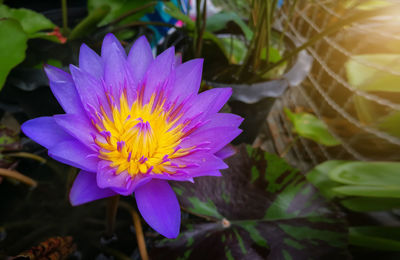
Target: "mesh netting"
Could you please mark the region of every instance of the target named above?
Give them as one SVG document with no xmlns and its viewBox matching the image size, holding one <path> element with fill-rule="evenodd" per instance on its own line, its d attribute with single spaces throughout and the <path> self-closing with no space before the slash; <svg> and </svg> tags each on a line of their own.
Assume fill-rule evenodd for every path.
<svg viewBox="0 0 400 260">
<path fill-rule="evenodd" d="M 387 14 L 377 16 L 363 20 L 345 27 L 335 33 L 323 38 L 306 50 L 314 59 L 312 70 L 300 86 L 290 88 L 274 105 L 267 120 L 267 134 L 260 136 L 259 142 L 268 150 L 274 150 L 303 170 L 308 170 L 313 166 L 326 160 L 336 159 L 355 160 L 400 160 L 400 137 L 395 130 L 391 129 L 387 130 L 381 121 L 392 116 L 391 124 L 397 120 L 400 129 L 400 117 L 395 117 L 400 109 L 400 59 L 395 58 L 388 63 L 376 62 L 372 59 L 363 59 L 361 55 L 372 54 L 389 54 L 393 56 L 400 53 L 400 20 L 398 15 Z M 284 27 L 288 33 L 300 40 L 309 39 L 329 26 L 355 13 L 380 7 L 372 5 L 365 5 L 365 1 L 319 1 L 299 0 L 297 4 L 293 9 L 283 8 L 279 16 Z M 313 114 L 326 123 L 332 135 L 342 142 L 341 146 L 326 147 L 315 142 L 301 138 L 297 139 L 293 133 L 291 124 L 286 117 L 283 111 L 284 106 L 296 112 L 307 112 Z M 373 80 L 383 75 L 389 77 L 398 77 L 399 86 L 398 90 L 384 91 L 359 88 L 349 83 L 349 78 L 346 72 L 346 63 L 351 60 L 366 69 L 372 71 L 366 80 Z M 400 2 L 394 1 L 394 8 L 400 9 Z"/>
</svg>

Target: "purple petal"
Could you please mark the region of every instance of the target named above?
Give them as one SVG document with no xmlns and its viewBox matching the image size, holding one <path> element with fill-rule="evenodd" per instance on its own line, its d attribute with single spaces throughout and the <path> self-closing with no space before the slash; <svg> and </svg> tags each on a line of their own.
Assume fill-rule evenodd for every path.
<svg viewBox="0 0 400 260">
<path fill-rule="evenodd" d="M 193 95 L 197 94 L 200 87 L 202 74 L 203 63 L 203 59 L 195 59 L 184 63 L 176 67 L 176 78 L 175 83 L 173 86 L 172 91 L 169 98 L 173 101 L 178 97 L 178 104 L 189 95 Z"/>
<path fill-rule="evenodd" d="M 225 127 L 238 128 L 241 123 L 242 123 L 243 119 L 243 118 L 237 115 L 228 113 L 219 113 L 212 115 L 208 118 L 210 120 L 202 126 L 197 129 L 197 132 L 201 132 L 201 131 L 219 127 Z"/>
<path fill-rule="evenodd" d="M 188 138 L 183 140 L 180 145 L 184 148 L 188 148 L 194 146 L 205 143 L 206 144 L 210 144 L 206 146 L 212 149 L 209 152 L 214 153 L 220 150 L 229 143 L 243 131 L 237 128 L 225 127 L 218 127 L 215 128 L 191 134 Z"/>
<path fill-rule="evenodd" d="M 83 144 L 76 140 L 71 140 L 69 141 L 65 141 L 53 146 L 49 150 L 49 156 L 63 163 L 91 172 L 97 172 L 97 165 L 99 161 L 96 155 Z"/>
<path fill-rule="evenodd" d="M 85 115 L 64 114 L 62 115 L 55 115 L 54 118 L 57 124 L 61 127 L 68 133 L 80 141 L 88 147 L 94 150 L 93 143 L 94 145 L 94 140 L 92 135 L 97 132 L 90 121 Z"/>
<path fill-rule="evenodd" d="M 143 100 L 145 104 L 149 101 L 152 94 L 155 93 L 158 88 L 163 87 L 166 82 L 170 77 L 171 72 L 174 67 L 175 58 L 174 53 L 174 47 L 170 47 L 170 48 L 166 50 L 157 57 L 150 65 L 145 76 L 145 86 Z"/>
<path fill-rule="evenodd" d="M 101 50 L 101 54 L 102 58 L 110 54 L 106 53 L 110 50 L 111 46 L 114 46 L 118 48 L 118 52 L 126 57 L 126 53 L 124 49 L 117 38 L 111 33 L 108 33 L 104 38 Z"/>
<path fill-rule="evenodd" d="M 103 63 L 102 59 L 98 56 L 96 52 L 95 52 L 85 44 L 82 44 L 80 49 L 79 60 L 79 68 L 88 73 L 92 76 L 98 79 L 102 78 L 103 76 Z"/>
<path fill-rule="evenodd" d="M 186 156 L 174 159 L 172 162 L 179 165 L 195 165 L 190 167 L 185 168 L 181 168 L 183 172 L 185 172 L 191 177 L 197 177 L 197 174 L 207 172 L 211 172 L 216 170 L 225 169 L 229 167 L 225 164 L 223 160 L 215 155 L 208 152 L 197 152 Z"/>
<path fill-rule="evenodd" d="M 150 181 L 150 176 L 138 175 L 133 178 L 125 171 L 118 174 L 116 174 L 116 169 L 109 167 L 110 162 L 106 161 L 100 161 L 98 165 L 97 176 L 97 185 L 101 188 L 111 188 L 116 192 L 122 195 L 126 196 L 132 194 L 135 189 L 141 185 L 145 184 L 146 182 Z"/>
<path fill-rule="evenodd" d="M 89 74 L 74 66 L 70 64 L 70 70 L 83 105 L 87 112 L 92 111 L 92 108 L 94 108 L 100 112 L 100 106 L 107 104 L 107 101 L 102 83 L 102 82 L 96 79 Z"/>
<path fill-rule="evenodd" d="M 188 118 L 192 118 L 202 113 L 202 117 L 197 119 L 201 119 L 209 115 L 217 113 L 224 105 L 228 100 L 232 93 L 232 88 L 216 88 L 201 93 L 190 103 L 190 107 L 182 119 L 183 120 Z"/>
<path fill-rule="evenodd" d="M 131 49 L 128 56 L 127 60 L 131 67 L 132 71 L 133 79 L 137 82 L 141 82 L 149 66 L 154 60 L 151 48 L 145 36 L 142 36 L 136 40 Z"/>
<path fill-rule="evenodd" d="M 146 184 L 141 186 L 135 190 L 135 196 L 138 208 L 145 220 L 151 227 L 162 235 L 170 239 L 175 238 L 179 235 L 181 215 L 180 212 L 180 207 L 176 195 L 170 186 L 167 181 L 159 180 L 152 180 Z"/>
<path fill-rule="evenodd" d="M 59 126 L 55 122 L 54 118 L 50 117 L 38 117 L 40 118 L 33 119 L 26 122 L 21 126 L 22 131 L 30 138 L 41 145 L 47 148 L 50 148 L 59 143 L 65 141 L 74 139 L 73 137 L 67 133 Z"/>
<path fill-rule="evenodd" d="M 107 90 L 112 94 L 114 98 L 118 101 L 121 94 L 124 89 L 130 91 L 135 89 L 136 85 L 132 75 L 130 67 L 126 59 L 126 55 L 125 51 L 122 47 L 118 40 L 112 34 L 108 34 L 103 42 L 102 51 L 102 58 L 104 62 L 104 78 L 106 85 Z"/>
<path fill-rule="evenodd" d="M 116 195 L 118 194 L 110 189 L 102 189 L 97 186 L 96 179 L 96 174 L 84 171 L 81 171 L 76 178 L 70 191 L 69 196 L 70 201 L 73 206 L 77 206 L 85 203 L 104 198 Z"/>
<path fill-rule="evenodd" d="M 82 104 L 75 86 L 73 81 L 71 75 L 58 68 L 49 65 L 45 65 L 44 69 L 49 79 L 50 87 L 55 97 L 66 113 L 74 113 L 79 114 L 84 112 Z"/>
<path fill-rule="evenodd" d="M 218 157 L 222 159 L 225 159 L 235 154 L 236 152 L 235 148 L 231 145 L 228 145 L 226 146 L 214 154 Z"/>
</svg>

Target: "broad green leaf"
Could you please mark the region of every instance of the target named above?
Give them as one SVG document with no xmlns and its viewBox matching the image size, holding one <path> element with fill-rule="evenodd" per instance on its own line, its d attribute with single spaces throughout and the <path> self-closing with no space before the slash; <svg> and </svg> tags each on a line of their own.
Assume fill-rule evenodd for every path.
<svg viewBox="0 0 400 260">
<path fill-rule="evenodd" d="M 94 10 L 73 29 L 70 34 L 69 37 L 71 40 L 76 39 L 78 39 L 90 34 L 91 33 L 96 29 L 98 23 L 103 20 L 106 15 L 110 12 L 110 7 L 106 5 L 104 5 L 99 7 Z"/>
<path fill-rule="evenodd" d="M 206 177 L 198 178 L 194 184 L 178 182 L 173 184 L 181 206 L 184 210 L 209 220 L 208 222 L 188 224 L 176 240 L 164 240 L 156 246 L 152 253 L 153 259 L 162 259 L 166 254 L 172 259 L 245 259 L 323 259 L 327 257 L 335 259 L 345 259 L 347 234 L 346 226 L 340 216 L 305 178 L 299 171 L 293 168 L 277 155 L 254 151 L 253 156 L 249 157 L 247 150 L 242 146 L 236 155 L 231 158 L 227 159 L 228 169 L 223 171 L 223 177 Z"/>
<path fill-rule="evenodd" d="M 229 61 L 234 64 L 238 64 L 242 63 L 245 57 L 247 49 L 245 44 L 242 40 L 235 37 L 229 37 L 225 38 L 220 38 L 221 41 L 225 47 L 229 56 Z"/>
<path fill-rule="evenodd" d="M 337 167 L 344 164 L 349 162 L 337 160 L 331 160 L 320 164 L 308 173 L 306 175 L 307 180 L 311 182 L 314 186 L 316 186 L 324 197 L 328 199 L 331 199 L 337 195 L 332 189 L 340 185 L 341 184 L 337 183 L 329 178 L 329 172 L 336 168 Z"/>
<path fill-rule="evenodd" d="M 295 132 L 300 136 L 309 139 L 326 146 L 335 146 L 340 144 L 340 141 L 335 138 L 328 130 L 327 125 L 322 121 L 313 115 L 308 113 L 294 113 L 287 108 L 284 109 L 286 115 L 293 125 L 293 131 Z"/>
<path fill-rule="evenodd" d="M 20 63 L 25 59 L 25 51 L 27 47 L 27 34 L 23 30 L 20 24 L 15 20 L 11 19 L 7 19 L 1 20 L 0 18 L 0 83 L 0 91 L 3 86 L 5 82 L 7 76 L 13 67 L 14 67 Z"/>
<path fill-rule="evenodd" d="M 211 32 L 215 32 L 225 28 L 228 22 L 233 22 L 237 24 L 241 29 L 247 40 L 249 41 L 253 38 L 253 34 L 252 30 L 248 27 L 246 23 L 244 23 L 242 18 L 235 13 L 233 12 L 221 12 L 213 15 L 209 17 L 207 17 L 206 28 L 207 30 Z"/>
<path fill-rule="evenodd" d="M 360 197 L 354 197 L 352 198 L 347 198 L 340 201 L 341 205 L 353 211 L 361 212 L 380 211 L 385 211 L 395 209 L 399 209 L 400 207 L 400 199 L 392 198 L 382 198 Z"/>
<path fill-rule="evenodd" d="M 400 163 L 396 162 L 350 162 L 352 163 L 347 163 L 334 168 L 329 174 L 329 177 L 333 180 L 340 183 L 352 185 L 357 185 L 384 186 L 400 186 Z"/>
<path fill-rule="evenodd" d="M 400 76 L 392 74 L 387 70 L 391 70 L 400 73 L 400 55 L 396 54 L 369 54 L 367 55 L 356 55 L 351 57 L 349 61 L 347 61 L 345 65 L 348 82 L 354 87 L 361 90 L 366 91 L 397 92 L 400 92 Z M 378 69 L 371 66 L 364 65 L 366 64 L 372 64 L 383 69 Z"/>
<path fill-rule="evenodd" d="M 370 226 L 365 227 L 353 227 L 349 229 L 349 242 L 351 245 L 363 247 L 370 249 L 380 250 L 385 251 L 400 251 L 400 227 L 394 227 Z"/>
<path fill-rule="evenodd" d="M 400 74 L 400 55 L 396 54 L 369 54 L 367 55 L 360 55 L 352 56 L 345 66 L 348 80 L 351 85 L 356 88 L 364 91 L 385 92 L 400 92 L 400 76 L 394 74 L 389 71 L 394 71 Z M 354 96 L 353 99 L 357 114 L 361 122 L 368 125 L 372 125 L 395 136 L 399 136 L 400 128 L 400 123 L 399 116 L 394 113 L 387 114 L 387 111 L 383 111 L 376 103 L 366 99 L 361 96 Z"/>
<path fill-rule="evenodd" d="M 9 8 L 6 5 L 0 4 L 0 18 L 12 18 L 18 21 L 21 25 L 23 29 L 29 37 L 36 37 L 35 34 L 36 33 L 43 30 L 49 30 L 54 28 L 55 26 L 51 21 L 41 14 L 31 10 L 22 8 L 18 9 Z"/>
<path fill-rule="evenodd" d="M 333 191 L 343 195 L 350 196 L 358 196 L 371 197 L 392 198 L 400 198 L 400 187 L 399 185 L 387 186 L 373 186 L 351 185 L 344 185 L 346 186 L 342 186 L 334 188 Z"/>
<path fill-rule="evenodd" d="M 386 116 L 380 119 L 378 123 L 377 124 L 379 129 L 380 129 L 394 136 L 399 137 L 400 137 L 400 112 L 396 111 L 393 111 L 393 112 Z"/>
<path fill-rule="evenodd" d="M 269 62 L 274 63 L 280 60 L 282 57 L 278 49 L 271 46 L 269 48 Z M 263 48 L 261 52 L 261 58 L 262 60 L 266 60 L 266 48 Z"/>
<path fill-rule="evenodd" d="M 89 0 L 88 5 L 89 15 L 93 13 L 97 9 L 101 7 L 106 5 L 110 7 L 110 11 L 99 24 L 99 26 L 103 26 L 114 20 L 129 11 L 140 7 L 146 4 L 152 2 L 148 0 Z M 154 5 L 133 15 L 121 21 L 121 24 L 137 20 L 143 16 L 144 14 L 152 12 L 154 9 Z"/>
</svg>

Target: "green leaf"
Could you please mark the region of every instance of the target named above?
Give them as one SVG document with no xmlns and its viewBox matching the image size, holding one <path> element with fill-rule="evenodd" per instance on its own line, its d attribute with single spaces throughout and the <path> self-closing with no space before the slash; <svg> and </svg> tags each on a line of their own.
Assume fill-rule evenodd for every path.
<svg viewBox="0 0 400 260">
<path fill-rule="evenodd" d="M 242 40 L 235 37 L 227 37 L 225 38 L 219 38 L 222 43 L 229 54 L 229 61 L 234 64 L 238 64 L 242 63 L 245 57 L 247 49 L 245 44 Z"/>
<path fill-rule="evenodd" d="M 400 198 L 400 163 L 394 162 L 352 162 L 337 167 L 329 173 L 330 178 L 335 181 L 347 185 L 345 186 L 337 187 L 333 189 L 334 191 L 344 195 L 355 196 L 377 197 Z"/>
<path fill-rule="evenodd" d="M 374 186 L 348 185 L 344 185 L 346 186 L 341 186 L 333 189 L 333 191 L 339 193 L 343 195 L 352 196 L 377 197 L 388 198 L 400 198 L 400 186 L 396 185 L 390 186 Z"/>
<path fill-rule="evenodd" d="M 400 55 L 396 54 L 369 54 L 367 55 L 356 55 L 351 57 L 349 61 L 346 62 L 345 66 L 348 80 L 351 85 L 356 88 L 365 91 L 397 92 L 400 92 L 400 76 L 392 74 L 387 70 L 389 69 L 400 73 Z M 373 64 L 377 67 L 386 68 L 388 69 L 379 69 L 363 64 Z"/>
<path fill-rule="evenodd" d="M 400 199 L 392 198 L 382 198 L 360 197 L 355 197 L 353 198 L 347 198 L 340 201 L 341 205 L 353 211 L 361 212 L 380 211 L 385 211 L 389 210 L 398 209 L 400 208 Z"/>
<path fill-rule="evenodd" d="M 293 131 L 297 133 L 300 136 L 309 139 L 326 146 L 335 146 L 340 144 L 340 141 L 335 138 L 328 130 L 328 128 L 325 123 L 313 115 L 308 113 L 293 113 L 287 108 L 284 109 L 286 115 L 293 125 Z"/>
<path fill-rule="evenodd" d="M 400 228 L 398 227 L 366 226 L 368 227 L 353 227 L 349 229 L 349 242 L 351 245 L 363 247 L 370 249 L 386 251 L 400 251 Z"/>
<path fill-rule="evenodd" d="M 122 15 L 127 12 L 142 6 L 150 2 L 152 2 L 148 0 L 89 0 L 88 3 L 89 16 L 97 9 L 106 5 L 110 7 L 110 11 L 99 24 L 99 26 L 103 26 L 109 23 Z M 133 15 L 128 18 L 124 19 L 120 24 L 122 24 L 133 21 L 137 20 L 143 16 L 144 14 L 152 12 L 154 9 L 154 5 Z"/>
<path fill-rule="evenodd" d="M 97 24 L 104 19 L 104 18 L 110 11 L 110 7 L 106 5 L 104 5 L 99 7 L 92 12 L 76 26 L 75 27 L 71 32 L 69 36 L 70 40 L 77 39 L 78 39 L 90 34 L 91 33 L 97 28 Z"/>
<path fill-rule="evenodd" d="M 253 38 L 253 33 L 251 29 L 247 26 L 247 24 L 243 22 L 242 18 L 235 13 L 233 12 L 221 12 L 213 15 L 209 17 L 207 17 L 206 29 L 211 32 L 215 32 L 221 30 L 225 28 L 228 22 L 233 22 L 237 24 L 241 29 L 247 40 L 249 41 Z"/>
<path fill-rule="evenodd" d="M 325 201 L 299 171 L 293 168 L 277 155 L 265 153 L 259 151 L 249 152 L 255 156 L 251 157 L 242 145 L 236 155 L 226 161 L 230 168 L 223 171 L 223 177 L 199 177 L 194 184 L 178 182 L 173 184 L 178 195 L 181 207 L 185 210 L 214 222 L 203 222 L 187 223 L 178 238 L 174 240 L 164 240 L 156 245 L 155 249 L 151 253 L 153 259 L 160 259 L 167 254 L 172 259 L 187 259 L 195 256 L 199 259 L 321 259 L 328 257 L 335 259 L 345 259 L 347 255 L 346 250 L 347 230 L 340 214 Z"/>
<path fill-rule="evenodd" d="M 320 164 L 308 173 L 306 175 L 307 180 L 311 182 L 312 184 L 318 188 L 321 193 L 326 199 L 331 199 L 338 195 L 333 191 L 333 188 L 337 187 L 341 184 L 335 182 L 329 178 L 329 172 L 341 165 L 348 163 L 347 161 L 331 160 Z"/>
<path fill-rule="evenodd" d="M 43 30 L 49 30 L 54 28 L 55 26 L 51 21 L 41 14 L 31 10 L 22 8 L 18 9 L 9 8 L 6 5 L 0 4 L 0 17 L 5 18 L 12 18 L 18 21 L 21 25 L 24 31 L 25 31 L 29 38 L 36 37 L 35 34 L 36 33 Z"/>
<path fill-rule="evenodd" d="M 350 60 L 345 65 L 348 80 L 351 85 L 356 88 L 368 92 L 372 91 L 377 92 L 400 92 L 400 76 L 389 71 L 394 71 L 400 74 L 400 55 L 396 54 L 370 54 L 368 55 L 358 55 L 352 56 Z M 388 133 L 395 136 L 400 136 L 400 122 L 399 113 L 393 112 L 388 115 L 386 110 L 382 111 L 379 105 L 361 96 L 354 96 L 353 99 L 358 117 L 364 124 L 371 125 L 371 124 Z M 376 67 L 366 66 L 369 64 L 372 64 Z"/>
<path fill-rule="evenodd" d="M 400 185 L 400 163 L 396 162 L 350 162 L 352 163 L 347 163 L 334 168 L 329 174 L 330 178 L 333 180 L 343 184 L 358 185 L 383 186 L 395 186 Z"/>
<path fill-rule="evenodd" d="M 378 123 L 377 124 L 379 129 L 384 131 L 394 136 L 399 137 L 400 137 L 400 112 L 397 111 L 393 111 L 393 112 L 386 116 L 380 119 Z"/>
<path fill-rule="evenodd" d="M 25 53 L 27 46 L 27 34 L 23 30 L 20 24 L 16 21 L 12 19 L 0 19 L 0 83 L 0 91 L 3 86 L 8 75 L 12 68 L 13 68 L 20 63 L 25 59 Z"/>
</svg>

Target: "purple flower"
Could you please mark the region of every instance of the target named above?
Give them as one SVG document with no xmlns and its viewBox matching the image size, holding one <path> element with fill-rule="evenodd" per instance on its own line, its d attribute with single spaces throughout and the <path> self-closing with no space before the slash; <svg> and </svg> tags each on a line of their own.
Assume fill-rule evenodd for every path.
<svg viewBox="0 0 400 260">
<path fill-rule="evenodd" d="M 51 90 L 67 114 L 37 118 L 23 124 L 22 129 L 26 135 L 48 149 L 49 156 L 59 161 L 81 169 L 70 191 L 70 201 L 73 206 L 118 194 L 125 195 L 135 194 L 137 205 L 143 217 L 150 226 L 163 235 L 169 238 L 178 237 L 180 225 L 180 209 L 177 197 L 167 181 L 193 181 L 193 177 L 206 176 L 220 176 L 220 170 L 228 167 L 222 160 L 232 154 L 232 149 L 227 146 L 241 131 L 238 127 L 243 119 L 237 115 L 218 112 L 227 101 L 231 94 L 231 89 L 214 89 L 198 94 L 201 81 L 203 59 L 195 59 L 182 64 L 175 56 L 173 46 L 154 59 L 149 45 L 145 37 L 138 38 L 127 56 L 119 42 L 111 33 L 104 38 L 100 57 L 83 43 L 80 50 L 79 67 L 70 65 L 71 75 L 55 67 L 46 66 L 45 70 L 50 81 Z"/>
</svg>

